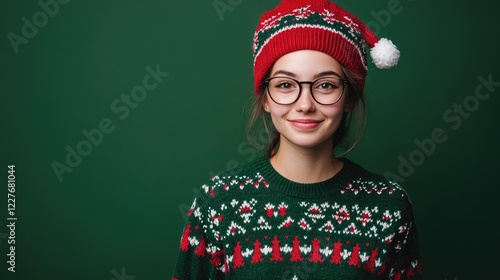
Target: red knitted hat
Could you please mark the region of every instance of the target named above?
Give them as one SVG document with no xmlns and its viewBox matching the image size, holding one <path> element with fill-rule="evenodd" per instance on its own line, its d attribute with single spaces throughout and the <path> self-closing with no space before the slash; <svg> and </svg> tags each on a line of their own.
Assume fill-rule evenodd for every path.
<svg viewBox="0 0 500 280">
<path fill-rule="evenodd" d="M 364 83 L 367 72 L 367 57 L 365 43 L 370 47 L 371 56 L 375 65 L 380 69 L 390 68 L 397 64 L 400 54 L 395 45 L 389 40 L 384 38 L 380 39 L 366 26 L 357 18 L 337 5 L 327 0 L 283 0 L 277 7 L 264 13 L 261 17 L 254 36 L 253 46 L 254 68 L 254 89 L 257 94 L 268 70 L 280 57 L 288 53 L 300 50 L 316 50 L 328 54 L 345 67 L 361 78 L 356 80 L 362 90 L 364 87 Z"/>
</svg>

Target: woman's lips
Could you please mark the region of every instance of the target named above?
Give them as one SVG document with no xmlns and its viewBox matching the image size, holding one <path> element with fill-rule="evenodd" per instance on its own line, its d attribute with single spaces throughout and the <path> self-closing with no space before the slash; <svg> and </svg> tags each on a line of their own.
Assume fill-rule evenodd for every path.
<svg viewBox="0 0 500 280">
<path fill-rule="evenodd" d="M 300 129 L 304 129 L 304 130 L 316 128 L 321 122 L 322 121 L 311 119 L 293 119 L 288 121 L 295 127 Z"/>
</svg>

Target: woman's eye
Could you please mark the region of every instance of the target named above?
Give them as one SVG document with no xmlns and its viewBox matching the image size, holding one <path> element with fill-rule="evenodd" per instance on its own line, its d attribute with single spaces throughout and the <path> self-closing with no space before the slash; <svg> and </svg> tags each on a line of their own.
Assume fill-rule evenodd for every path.
<svg viewBox="0 0 500 280">
<path fill-rule="evenodd" d="M 283 82 L 279 84 L 276 86 L 279 88 L 288 88 L 292 87 L 292 84 L 288 82 Z"/>
<path fill-rule="evenodd" d="M 318 88 L 323 89 L 333 89 L 338 87 L 338 86 L 332 83 L 328 82 L 324 82 L 320 84 L 319 84 Z"/>
</svg>

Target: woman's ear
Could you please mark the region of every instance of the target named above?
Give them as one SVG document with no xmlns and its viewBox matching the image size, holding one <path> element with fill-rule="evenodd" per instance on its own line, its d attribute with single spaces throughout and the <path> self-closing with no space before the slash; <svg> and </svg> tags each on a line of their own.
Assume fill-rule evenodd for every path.
<svg viewBox="0 0 500 280">
<path fill-rule="evenodd" d="M 269 104 L 268 105 L 268 101 L 267 98 L 263 105 L 264 110 L 268 113 L 270 113 Z"/>
</svg>

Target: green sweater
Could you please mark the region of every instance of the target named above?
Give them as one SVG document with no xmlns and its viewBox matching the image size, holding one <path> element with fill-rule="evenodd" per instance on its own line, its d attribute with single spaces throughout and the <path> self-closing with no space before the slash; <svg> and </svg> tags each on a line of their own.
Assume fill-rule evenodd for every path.
<svg viewBox="0 0 500 280">
<path fill-rule="evenodd" d="M 183 231 L 173 279 L 390 279 L 422 279 L 416 228 L 411 204 L 405 191 L 396 183 L 387 180 L 382 176 L 369 172 L 347 159 L 343 159 L 344 167 L 333 177 L 323 182 L 303 184 L 288 180 L 275 171 L 267 157 L 262 157 L 236 170 L 217 175 L 202 186 L 202 190 L 196 197 L 188 214 L 188 221 Z"/>
</svg>

